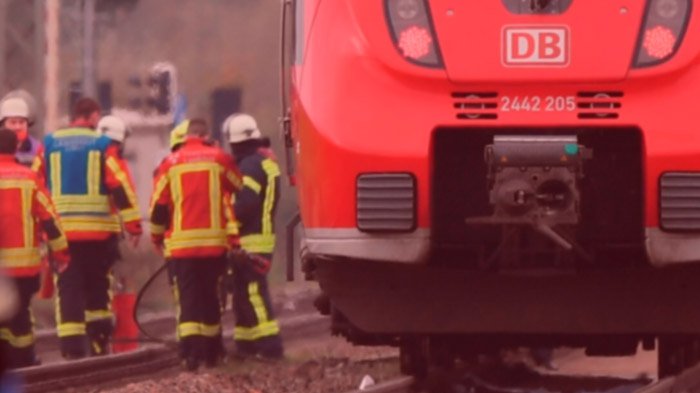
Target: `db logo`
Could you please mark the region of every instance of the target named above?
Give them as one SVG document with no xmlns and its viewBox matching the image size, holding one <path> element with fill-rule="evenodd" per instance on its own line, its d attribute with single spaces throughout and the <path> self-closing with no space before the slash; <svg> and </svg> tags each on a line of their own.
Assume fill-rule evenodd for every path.
<svg viewBox="0 0 700 393">
<path fill-rule="evenodd" d="M 502 62 L 507 66 L 567 66 L 570 60 L 569 45 L 569 28 L 564 26 L 531 26 L 527 27 L 503 27 Z"/>
</svg>

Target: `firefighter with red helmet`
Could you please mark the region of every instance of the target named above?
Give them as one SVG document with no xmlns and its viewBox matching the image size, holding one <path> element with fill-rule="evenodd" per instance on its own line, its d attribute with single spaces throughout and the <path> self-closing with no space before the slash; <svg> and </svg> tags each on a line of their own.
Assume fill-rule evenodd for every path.
<svg viewBox="0 0 700 393">
<path fill-rule="evenodd" d="M 223 132 L 227 136 L 232 152 L 243 175 L 243 189 L 236 193 L 234 206 L 235 214 L 240 226 L 242 253 L 238 253 L 232 259 L 231 270 L 236 323 L 233 334 L 237 352 L 240 357 L 258 356 L 269 358 L 282 358 L 283 350 L 279 325 L 273 314 L 266 276 L 269 270 L 275 243 L 274 217 L 280 194 L 280 168 L 270 147 L 269 139 L 263 137 L 254 118 L 246 114 L 235 114 L 228 117 L 223 126 Z"/>
<path fill-rule="evenodd" d="M 16 162 L 15 155 L 18 144 L 16 133 L 8 128 L 0 127 L 0 227 L 13 229 L 0 231 L 0 267 L 3 273 L 12 278 L 19 294 L 19 309 L 10 321 L 0 325 L 0 344 L 8 367 L 13 368 L 30 366 L 37 363 L 34 351 L 34 338 L 32 317 L 29 306 L 32 297 L 39 288 L 39 278 L 41 258 L 39 247 L 41 234 L 45 234 L 57 268 L 62 271 L 67 268 L 69 261 L 68 246 L 66 237 L 49 194 L 34 172 Z"/>
<path fill-rule="evenodd" d="M 150 215 L 152 240 L 158 250 L 162 251 L 175 274 L 175 283 L 179 293 L 180 311 L 178 329 L 180 340 L 180 354 L 187 369 L 196 370 L 203 361 L 209 366 L 215 365 L 221 357 L 221 316 L 217 285 L 223 273 L 227 252 L 239 246 L 238 232 L 230 205 L 230 196 L 242 186 L 242 179 L 232 158 L 222 150 L 208 144 L 209 131 L 206 122 L 200 119 L 191 119 L 188 125 L 187 136 L 178 150 L 170 154 L 158 171 L 151 203 Z"/>
<path fill-rule="evenodd" d="M 69 268 L 57 276 L 58 292 L 57 329 L 61 344 L 62 355 L 68 359 L 86 357 L 88 350 L 91 355 L 106 355 L 113 327 L 110 294 L 111 272 L 115 261 L 119 258 L 118 241 L 123 226 L 132 244 L 136 245 L 142 232 L 141 217 L 133 186 L 120 153 L 120 148 L 108 136 L 97 133 L 95 129 L 100 118 L 100 107 L 93 99 L 83 98 L 77 101 L 73 109 L 71 125 L 46 136 L 44 143 L 44 151 L 38 156 L 34 166 L 45 178 L 67 235 L 72 262 Z"/>
</svg>

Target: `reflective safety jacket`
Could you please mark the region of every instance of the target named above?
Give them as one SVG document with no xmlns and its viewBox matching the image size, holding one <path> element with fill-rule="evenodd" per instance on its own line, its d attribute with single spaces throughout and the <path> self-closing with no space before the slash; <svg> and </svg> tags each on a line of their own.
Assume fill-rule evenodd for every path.
<svg viewBox="0 0 700 393">
<path fill-rule="evenodd" d="M 222 255 L 233 245 L 238 245 L 238 232 L 230 202 L 230 196 L 242 186 L 242 179 L 232 158 L 221 149 L 206 145 L 202 139 L 189 137 L 179 150 L 169 155 L 156 172 L 155 187 L 151 202 L 150 215 L 152 240 L 157 246 L 164 245 L 166 257 L 180 258 L 217 257 Z"/>
<path fill-rule="evenodd" d="M 0 266 L 7 275 L 18 277 L 33 276 L 39 274 L 41 257 L 39 246 L 42 231 L 46 235 L 50 249 L 55 253 L 67 253 L 67 240 L 52 202 L 47 191 L 34 172 L 18 163 L 13 155 L 0 155 L 0 229 Z"/>
<path fill-rule="evenodd" d="M 240 225 L 241 247 L 246 251 L 253 253 L 273 253 L 275 242 L 274 216 L 280 195 L 280 169 L 272 151 L 265 147 L 252 146 L 255 150 L 238 152 L 236 159 L 243 176 L 244 188 L 236 194 L 234 203 L 235 215 Z"/>
<path fill-rule="evenodd" d="M 92 240 L 103 240 L 121 231 L 120 221 L 128 232 L 135 235 L 141 234 L 141 218 L 131 177 L 125 162 L 121 157 L 119 146 L 106 136 L 99 135 L 91 129 L 78 127 L 59 130 L 45 137 L 43 152 L 37 158 L 32 168 L 43 175 L 50 191 L 68 238 L 73 241 Z"/>
</svg>

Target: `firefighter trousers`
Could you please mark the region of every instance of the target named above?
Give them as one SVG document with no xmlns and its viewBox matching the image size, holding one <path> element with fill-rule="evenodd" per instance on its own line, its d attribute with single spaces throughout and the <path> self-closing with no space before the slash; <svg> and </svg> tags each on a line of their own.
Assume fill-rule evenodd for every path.
<svg viewBox="0 0 700 393">
<path fill-rule="evenodd" d="M 30 366 L 36 364 L 37 360 L 35 356 L 34 347 L 35 339 L 33 325 L 33 319 L 30 307 L 31 300 L 34 294 L 38 291 L 40 283 L 39 275 L 27 277 L 12 277 L 19 296 L 19 307 L 13 318 L 6 323 L 0 325 L 0 344 L 2 347 L 2 353 L 4 366 L 8 368 L 17 368 Z"/>
<path fill-rule="evenodd" d="M 179 320 L 177 330 L 180 346 L 180 356 L 184 359 L 190 359 L 207 362 L 214 361 L 222 355 L 221 313 L 218 292 L 218 286 L 224 270 L 225 256 L 209 258 L 171 258 L 170 263 L 174 273 L 174 279 L 179 301 Z"/>
<path fill-rule="evenodd" d="M 233 335 L 236 346 L 237 353 L 243 356 L 251 356 L 258 355 L 271 358 L 278 358 L 283 356 L 283 346 L 281 341 L 279 324 L 274 315 L 266 276 L 257 272 L 248 264 L 233 264 L 233 291 L 235 323 Z M 271 254 L 259 254 L 260 256 L 269 260 L 273 258 Z"/>
<path fill-rule="evenodd" d="M 102 241 L 81 241 L 69 242 L 69 249 L 71 257 L 71 263 L 66 271 L 58 275 L 57 282 L 58 293 L 57 300 L 57 328 L 63 356 L 67 358 L 79 358 L 85 356 L 89 350 L 91 355 L 99 355 L 106 354 L 113 327 L 113 314 L 111 308 L 111 300 L 112 268 L 119 255 L 117 238 L 114 236 Z"/>
</svg>

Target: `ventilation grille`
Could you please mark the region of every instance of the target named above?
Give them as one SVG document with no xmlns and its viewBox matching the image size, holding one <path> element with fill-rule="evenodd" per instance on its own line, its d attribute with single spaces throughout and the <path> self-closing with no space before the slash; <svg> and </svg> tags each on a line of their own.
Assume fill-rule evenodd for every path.
<svg viewBox="0 0 700 393">
<path fill-rule="evenodd" d="M 660 185 L 660 225 L 663 230 L 674 231 L 700 231 L 700 173 L 666 173 L 661 176 Z"/>
<path fill-rule="evenodd" d="M 577 99 L 578 119 L 598 120 L 605 119 L 615 119 L 619 118 L 619 110 L 622 106 L 621 100 L 624 94 L 620 91 L 583 91 L 577 93 Z"/>
<path fill-rule="evenodd" d="M 414 230 L 416 226 L 415 212 L 416 206 L 415 178 L 412 174 L 404 173 L 377 173 L 373 174 L 362 174 L 357 179 L 357 226 L 361 231 L 370 232 L 376 231 L 385 232 L 405 232 Z"/>
<path fill-rule="evenodd" d="M 456 112 L 456 118 L 460 120 L 494 120 L 498 119 L 498 93 L 494 92 L 452 92 L 453 106 Z"/>
</svg>

